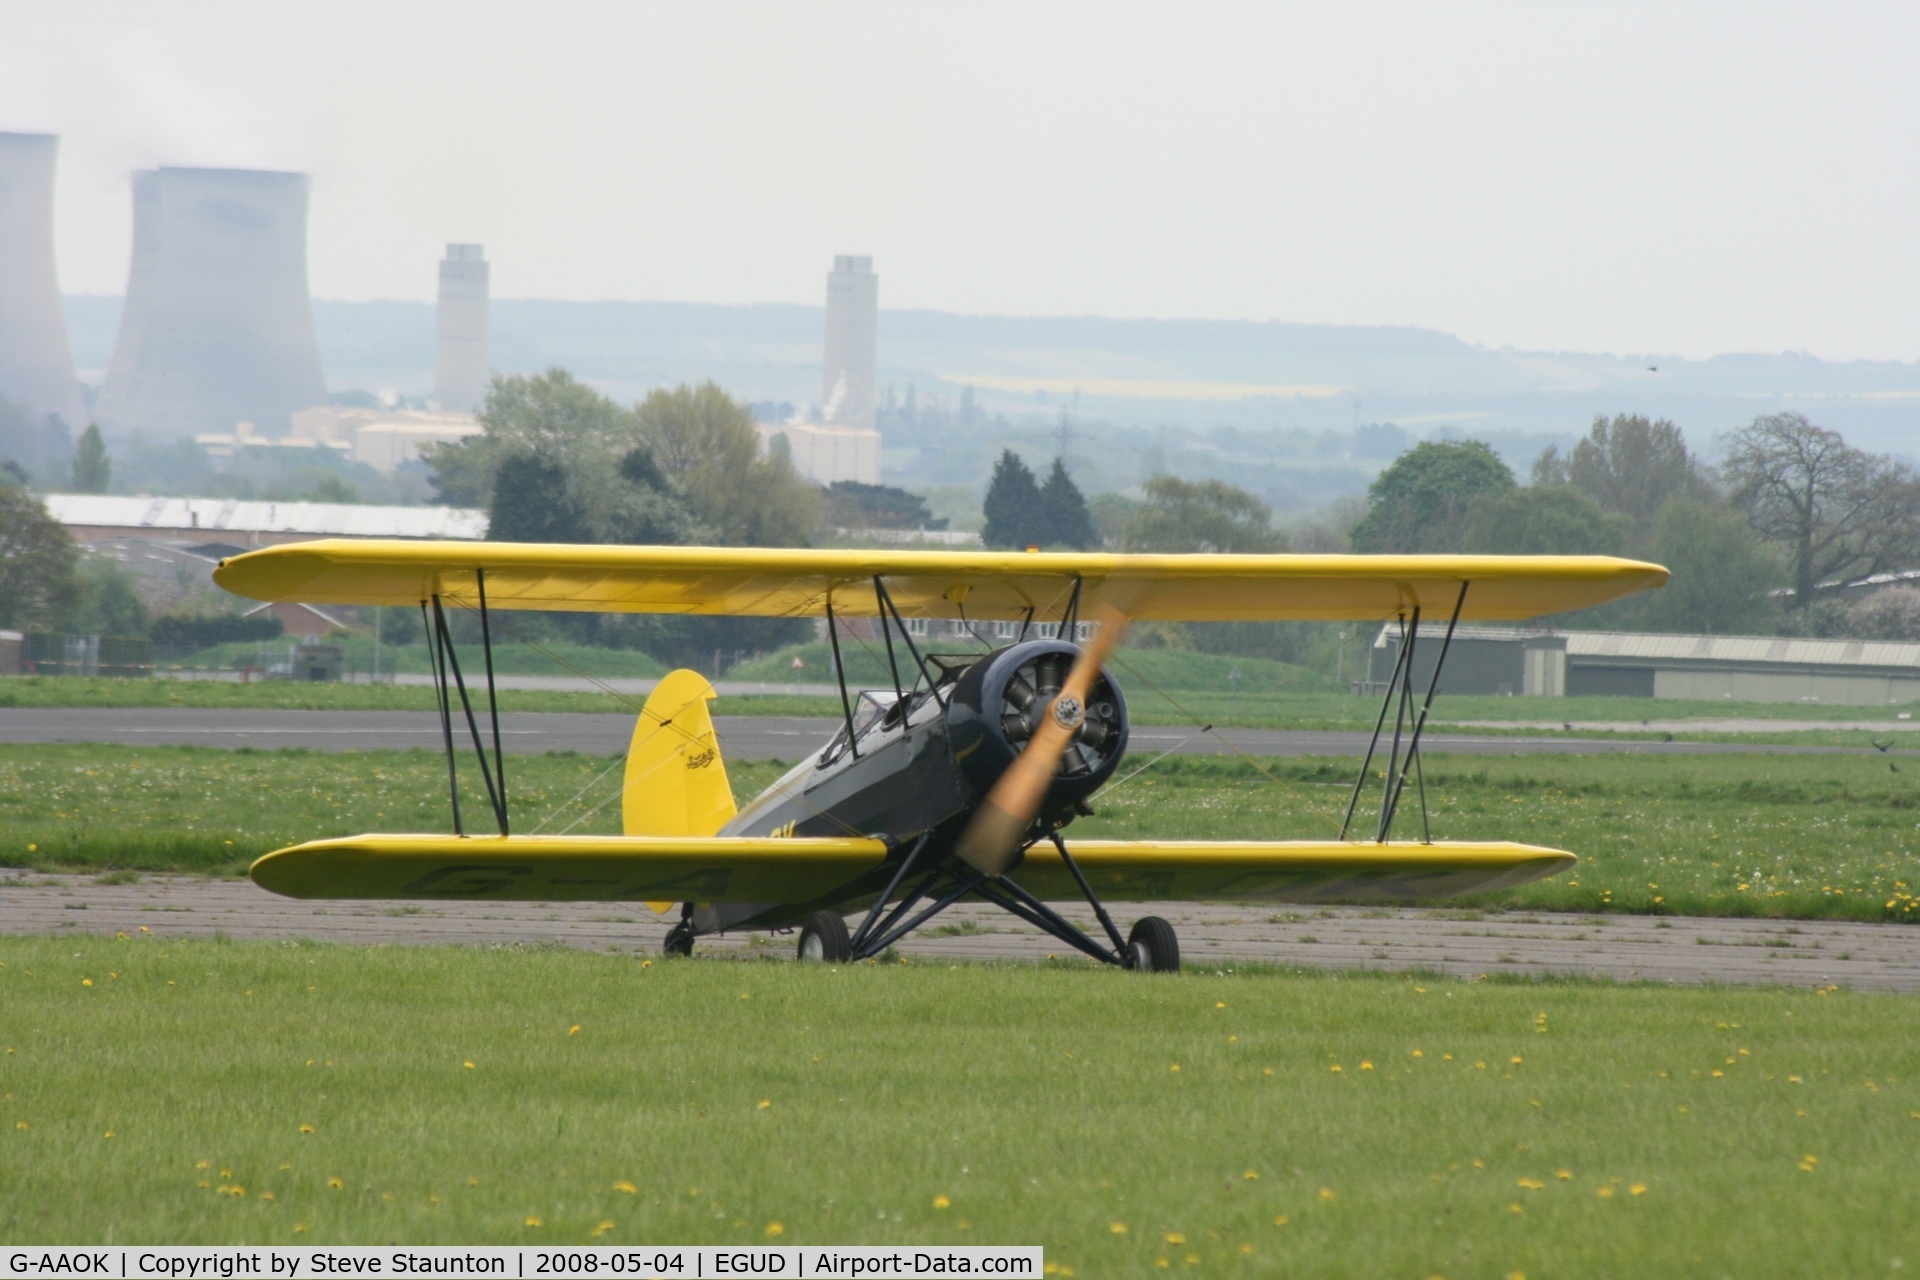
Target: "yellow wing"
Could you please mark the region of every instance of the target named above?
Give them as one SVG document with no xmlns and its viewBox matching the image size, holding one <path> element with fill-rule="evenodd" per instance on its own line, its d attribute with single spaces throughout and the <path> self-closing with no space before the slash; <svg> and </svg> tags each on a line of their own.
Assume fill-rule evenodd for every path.
<svg viewBox="0 0 1920 1280">
<path fill-rule="evenodd" d="M 256 884 L 295 898 L 389 898 L 548 901 L 671 901 L 864 904 L 880 887 L 873 877 L 888 856 L 885 841 L 861 838 L 626 837 L 602 836 L 465 838 L 421 835 L 370 835 L 313 842 L 267 854 L 250 868 Z M 1562 850 L 1508 843 L 1179 842 L 1084 840 L 1069 845 L 1100 897 L 1115 900 L 1234 900 L 1300 901 L 1428 898 L 1506 888 L 1567 869 L 1577 860 Z M 1043 899 L 1068 902 L 1081 895 L 1057 853 L 1046 845 L 1033 847 L 1011 877 Z"/>
<path fill-rule="evenodd" d="M 903 615 L 1014 621 L 1037 609 L 1042 618 L 1063 611 L 1075 580 L 1082 581 L 1081 617 L 1107 603 L 1134 620 L 1383 620 L 1417 605 L 1431 620 L 1447 618 L 1468 581 L 1463 620 L 1516 620 L 1594 606 L 1666 582 L 1669 572 L 1655 564 L 1598 556 L 1111 555 L 1107 554 L 594 546 L 380 540 L 323 540 L 261 549 L 223 561 L 213 577 L 225 590 L 265 601 L 412 606 L 435 593 L 469 605 L 477 601 L 476 570 L 484 570 L 487 602 L 491 608 L 795 617 L 824 615 L 829 594 L 836 614 L 874 616 L 878 610 L 872 579 L 881 577 Z"/>
<path fill-rule="evenodd" d="M 425 899 L 543 901 L 592 901 L 807 902 L 843 886 L 883 864 L 889 847 L 883 840 L 863 838 L 659 837 L 644 836 L 476 837 L 377 834 L 311 842 L 269 853 L 253 863 L 249 874 L 260 887 L 294 898 Z"/>
</svg>

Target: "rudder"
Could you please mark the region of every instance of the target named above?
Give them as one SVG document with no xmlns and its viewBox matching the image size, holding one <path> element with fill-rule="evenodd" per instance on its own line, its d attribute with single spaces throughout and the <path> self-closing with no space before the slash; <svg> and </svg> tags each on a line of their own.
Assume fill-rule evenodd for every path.
<svg viewBox="0 0 1920 1280">
<path fill-rule="evenodd" d="M 631 836 L 714 836 L 737 811 L 707 703 L 717 695 L 707 680 L 696 672 L 680 668 L 660 680 L 639 715 L 626 762 L 622 797 L 624 834 Z"/>
</svg>

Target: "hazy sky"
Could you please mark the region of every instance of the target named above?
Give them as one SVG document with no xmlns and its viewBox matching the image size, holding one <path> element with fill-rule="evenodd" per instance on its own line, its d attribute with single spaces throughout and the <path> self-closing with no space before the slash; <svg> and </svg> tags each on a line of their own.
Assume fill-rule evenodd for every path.
<svg viewBox="0 0 1920 1280">
<path fill-rule="evenodd" d="M 0 128 L 63 134 L 57 236 L 67 292 L 121 293 L 130 238 L 129 170 L 159 164 L 300 168 L 314 175 L 309 259 L 316 296 L 428 298 L 445 241 L 485 242 L 498 296 L 818 302 L 833 253 L 873 253 L 884 305 L 992 313 L 1244 318 L 1430 325 L 1491 346 L 1688 354 L 1801 348 L 1826 357 L 1920 358 L 1920 6 L 1899 5 L 1089 4 L 406 3 L 0 0 Z"/>
</svg>

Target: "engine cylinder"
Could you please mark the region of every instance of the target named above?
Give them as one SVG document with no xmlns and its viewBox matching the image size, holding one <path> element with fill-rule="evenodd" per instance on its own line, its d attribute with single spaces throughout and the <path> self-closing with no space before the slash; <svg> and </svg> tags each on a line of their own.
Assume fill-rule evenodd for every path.
<svg viewBox="0 0 1920 1280">
<path fill-rule="evenodd" d="M 948 730 L 953 757 L 974 789 L 983 795 L 1022 751 L 1064 683 L 1080 650 L 1059 640 L 1035 640 L 989 653 L 962 674 L 949 697 Z M 1092 794 L 1111 777 L 1124 753 L 1128 737 L 1126 704 L 1117 683 L 1102 669 L 1089 691 L 1082 721 L 1057 767 L 1042 812 L 1058 815 Z"/>
</svg>

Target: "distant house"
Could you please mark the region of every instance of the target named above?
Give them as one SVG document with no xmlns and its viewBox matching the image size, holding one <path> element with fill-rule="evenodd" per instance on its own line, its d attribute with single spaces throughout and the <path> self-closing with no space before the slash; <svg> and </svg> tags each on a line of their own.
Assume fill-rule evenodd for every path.
<svg viewBox="0 0 1920 1280">
<path fill-rule="evenodd" d="M 1810 702 L 1852 705 L 1889 705 L 1920 701 L 1920 644 L 1769 637 L 1535 630 L 1484 626 L 1460 626 L 1449 649 L 1441 689 L 1442 693 L 1535 696 L 1613 696 L 1761 702 Z M 1399 659 L 1399 627 L 1388 624 L 1377 634 L 1371 650 L 1368 681 L 1356 683 L 1362 691 L 1383 692 Z M 1423 626 L 1413 649 L 1415 687 L 1424 692 L 1445 635 L 1444 624 Z"/>
</svg>

